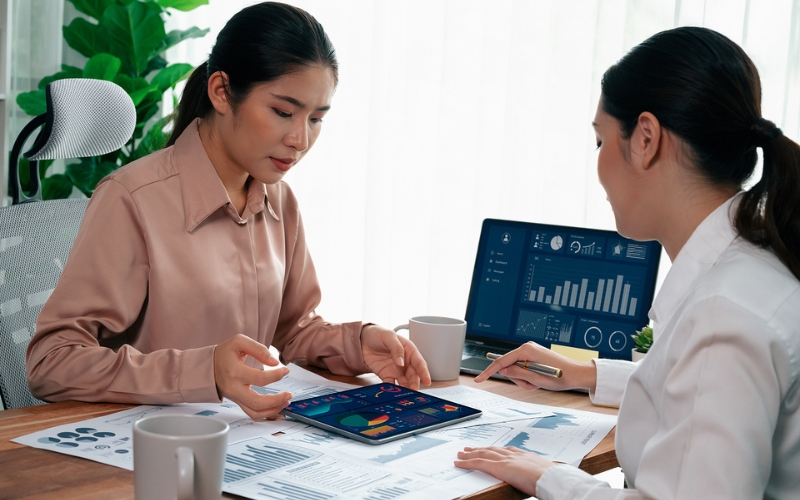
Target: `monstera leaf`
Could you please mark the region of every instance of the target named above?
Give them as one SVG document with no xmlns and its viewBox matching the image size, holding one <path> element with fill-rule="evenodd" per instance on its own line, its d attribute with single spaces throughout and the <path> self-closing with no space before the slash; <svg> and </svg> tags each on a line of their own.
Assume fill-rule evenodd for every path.
<svg viewBox="0 0 800 500">
<path fill-rule="evenodd" d="M 33 117 L 47 112 L 45 89 L 48 83 L 65 78 L 91 78 L 112 81 L 122 87 L 130 96 L 136 107 L 137 123 L 130 141 L 122 149 L 100 157 L 84 158 L 67 166 L 65 173 L 47 172 L 50 163 L 39 162 L 41 175 L 49 174 L 42 182 L 44 199 L 67 197 L 77 188 L 89 197 L 100 179 L 122 165 L 164 147 L 167 135 L 165 131 L 166 119 L 154 120 L 160 109 L 160 104 L 165 92 L 169 92 L 192 71 L 193 66 L 183 63 L 169 64 L 165 56 L 166 50 L 187 40 L 205 36 L 209 30 L 196 27 L 165 32 L 165 18 L 170 9 L 186 12 L 207 4 L 209 0 L 69 0 L 78 12 L 89 18 L 78 17 L 62 28 L 65 42 L 73 49 L 88 59 L 83 68 L 63 65 L 60 71 L 41 80 L 36 90 L 19 94 L 16 101 L 20 108 Z M 20 177 L 26 190 L 28 183 L 27 164 L 20 161 Z"/>
</svg>

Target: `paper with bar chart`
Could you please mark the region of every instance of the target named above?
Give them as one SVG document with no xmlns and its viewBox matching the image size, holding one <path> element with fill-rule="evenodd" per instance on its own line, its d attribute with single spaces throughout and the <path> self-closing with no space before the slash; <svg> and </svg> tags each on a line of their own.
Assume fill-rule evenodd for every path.
<svg viewBox="0 0 800 500">
<path fill-rule="evenodd" d="M 397 498 L 448 498 L 450 494 L 446 485 L 409 473 L 361 458 L 356 455 L 341 452 L 330 446 L 323 450 L 308 444 L 291 444 L 283 437 L 278 438 L 269 436 L 249 440 L 229 445 L 224 476 L 224 491 L 250 498 L 267 498 L 281 500 L 322 500 L 346 498 L 368 500 L 387 500 Z"/>
<path fill-rule="evenodd" d="M 87 420 L 79 423 L 64 425 L 17 438 L 15 442 L 29 446 L 72 455 L 131 470 L 133 466 L 132 455 L 132 423 L 142 418 L 159 414 L 171 414 L 212 416 L 226 422 L 230 427 L 228 438 L 229 443 L 285 431 L 294 427 L 306 427 L 301 423 L 287 420 L 253 421 L 233 402 L 226 400 L 218 404 L 208 403 L 165 405 L 161 406 L 144 405 L 109 415 Z M 331 393 L 354 386 L 328 380 L 290 363 L 290 375 L 281 380 L 266 387 L 253 387 L 257 392 L 268 393 L 290 392 L 297 397 L 311 397 L 315 395 Z"/>
<path fill-rule="evenodd" d="M 462 428 L 444 428 L 378 446 L 365 444 L 313 428 L 293 428 L 276 438 L 255 438 L 229 447 L 225 491 L 251 498 L 269 498 L 287 500 L 298 498 L 401 499 L 455 498 L 481 490 L 498 483 L 494 478 L 457 468 L 452 464 L 458 452 L 466 446 L 516 446 L 552 459 L 575 465 L 610 432 L 616 422 L 615 416 L 548 407 L 541 408 L 552 411 L 553 416 Z"/>
<path fill-rule="evenodd" d="M 224 477 L 224 491 L 252 499 L 297 500 L 355 499 L 372 500 L 451 498 L 467 495 L 499 483 L 497 479 L 483 473 L 458 469 L 453 464 L 457 452 L 465 446 L 501 446 L 514 445 L 563 461 L 578 462 L 602 440 L 615 425 L 617 417 L 519 402 L 462 385 L 425 391 L 457 402 L 464 400 L 478 407 L 494 407 L 492 423 L 465 427 L 448 427 L 378 446 L 365 444 L 292 421 L 252 421 L 234 403 L 157 406 L 140 406 L 114 414 L 56 427 L 13 439 L 20 444 L 71 455 L 126 469 L 132 469 L 132 422 L 157 413 L 195 414 L 221 418 L 231 425 Z M 271 387 L 271 392 L 292 386 L 294 393 L 321 394 L 352 385 L 336 383 L 336 387 L 327 386 L 331 382 L 290 364 L 291 374 Z"/>
<path fill-rule="evenodd" d="M 548 460 L 566 463 L 577 467 L 585 455 L 577 444 L 588 445 L 594 448 L 616 424 L 616 417 L 592 412 L 583 412 L 571 410 L 555 410 L 555 416 L 526 422 L 516 422 L 513 431 L 504 436 L 497 446 L 514 446 L 521 449 L 539 454 Z"/>
<path fill-rule="evenodd" d="M 159 406 L 144 405 L 120 412 L 72 424 L 63 425 L 17 438 L 12 441 L 25 445 L 71 455 L 130 470 L 133 469 L 132 423 L 147 416 L 170 414 L 212 416 L 228 423 L 230 427 L 228 442 L 286 431 L 294 427 L 305 427 L 305 425 L 285 420 L 267 421 L 253 421 L 234 403 L 227 401 L 220 404 L 187 404 Z"/>
</svg>

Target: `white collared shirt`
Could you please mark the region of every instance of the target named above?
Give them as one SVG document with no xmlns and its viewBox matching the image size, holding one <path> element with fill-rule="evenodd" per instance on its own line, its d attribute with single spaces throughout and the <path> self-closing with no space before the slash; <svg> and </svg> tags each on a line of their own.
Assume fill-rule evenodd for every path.
<svg viewBox="0 0 800 500">
<path fill-rule="evenodd" d="M 713 212 L 694 232 L 674 262 L 650 312 L 656 341 L 647 356 L 639 363 L 597 360 L 597 390 L 591 397 L 595 404 L 613 405 L 621 402 L 616 437 L 616 452 L 630 489 L 618 490 L 571 466 L 550 467 L 538 482 L 537 495 L 541 500 L 635 498 L 672 499 L 800 499 L 800 283 L 774 254 L 737 237 L 729 215 L 739 197 L 733 197 Z"/>
</svg>

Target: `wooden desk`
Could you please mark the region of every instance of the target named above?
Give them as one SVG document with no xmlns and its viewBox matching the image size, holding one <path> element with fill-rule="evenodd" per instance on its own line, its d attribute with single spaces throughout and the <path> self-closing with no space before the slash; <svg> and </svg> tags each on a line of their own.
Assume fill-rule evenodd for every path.
<svg viewBox="0 0 800 500">
<path fill-rule="evenodd" d="M 39 499 L 73 499 L 77 500 L 134 499 L 133 475 L 130 471 L 75 457 L 19 445 L 9 440 L 17 437 L 56 426 L 97 417 L 131 408 L 135 405 L 64 402 L 47 405 L 0 411 L 0 499 L 34 498 Z M 472 376 L 463 376 L 456 382 L 434 383 L 433 388 L 460 384 L 481 388 L 516 400 L 616 415 L 617 410 L 593 406 L 585 394 L 551 392 L 543 390 L 526 391 L 509 382 L 490 380 L 481 384 L 475 384 Z M 581 463 L 580 468 L 594 475 L 618 466 L 614 449 L 615 428 Z M 523 494 L 504 483 L 464 498 L 471 500 L 497 500 L 528 498 Z M 338 377 L 323 371 L 311 370 L 334 380 L 363 385 L 380 382 L 374 375 L 355 377 Z M 223 498 L 239 498 L 225 493 Z"/>
</svg>

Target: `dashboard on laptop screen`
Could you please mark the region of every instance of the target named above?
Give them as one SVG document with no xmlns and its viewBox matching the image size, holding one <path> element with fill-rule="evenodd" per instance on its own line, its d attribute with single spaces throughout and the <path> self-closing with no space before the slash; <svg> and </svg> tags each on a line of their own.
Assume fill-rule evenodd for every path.
<svg viewBox="0 0 800 500">
<path fill-rule="evenodd" d="M 652 303 L 662 246 L 656 241 L 640 242 L 628 239 L 612 231 L 486 219 L 483 224 L 467 307 L 468 337 L 472 340 L 501 344 L 508 342 L 510 347 L 532 340 L 547 347 L 555 344 L 598 351 L 601 358 L 630 359 L 633 342 L 630 336 L 648 323 L 648 312 Z"/>
</svg>

